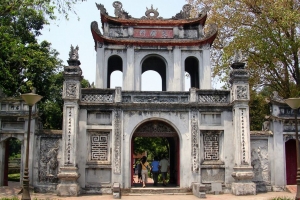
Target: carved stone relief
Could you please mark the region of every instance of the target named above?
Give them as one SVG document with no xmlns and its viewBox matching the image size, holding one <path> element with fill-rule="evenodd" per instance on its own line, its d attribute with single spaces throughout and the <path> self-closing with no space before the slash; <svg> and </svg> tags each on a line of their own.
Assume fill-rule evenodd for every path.
<svg viewBox="0 0 300 200">
<path fill-rule="evenodd" d="M 286 142 L 291 139 L 294 139 L 295 141 L 296 137 L 293 133 L 292 135 L 290 134 L 285 134 L 283 137 L 284 141 Z M 298 137 L 298 141 L 300 138 L 300 137 Z"/>
<path fill-rule="evenodd" d="M 198 31 L 196 30 L 185 30 L 184 33 L 184 37 L 187 38 L 198 38 Z"/>
<path fill-rule="evenodd" d="M 198 119 L 198 110 L 196 109 L 192 109 L 191 112 L 191 131 L 192 153 L 192 172 L 194 173 L 198 173 L 199 171 L 199 136 Z"/>
<path fill-rule="evenodd" d="M 117 28 L 110 28 L 109 31 L 109 37 L 128 37 L 128 33 L 127 29 Z"/>
<path fill-rule="evenodd" d="M 40 150 L 39 171 L 39 181 L 43 183 L 57 183 L 58 181 L 57 175 L 58 173 L 58 168 L 59 164 L 57 156 L 58 156 L 59 147 L 60 139 L 56 138 L 44 138 L 42 137 L 40 141 Z"/>
<path fill-rule="evenodd" d="M 286 132 L 295 132 L 295 127 L 296 129 L 295 124 L 295 120 L 284 120 L 283 125 L 283 131 Z M 298 120 L 298 130 L 300 130 L 300 123 Z"/>
<path fill-rule="evenodd" d="M 133 102 L 149 102 L 153 103 L 166 102 L 178 102 L 178 97 L 169 97 L 153 96 L 137 96 L 133 97 Z"/>
<path fill-rule="evenodd" d="M 147 123 L 138 128 L 136 132 L 146 133 L 159 132 L 161 133 L 164 132 L 170 133 L 175 132 L 174 129 L 173 129 L 169 126 L 164 123 L 160 122 L 155 122 L 153 123 Z"/>
<path fill-rule="evenodd" d="M 251 140 L 251 164 L 253 167 L 254 176 L 253 181 L 259 181 L 270 182 L 269 168 L 268 165 L 268 140 Z"/>
<path fill-rule="evenodd" d="M 248 99 L 248 91 L 247 86 L 237 86 L 237 99 Z"/>
<path fill-rule="evenodd" d="M 116 174 L 120 174 L 121 172 L 121 110 L 117 108 L 118 109 L 114 110 L 114 146 L 114 173 Z"/>
<path fill-rule="evenodd" d="M 77 84 L 75 83 L 66 83 L 66 97 L 72 98 L 76 98 Z"/>
</svg>

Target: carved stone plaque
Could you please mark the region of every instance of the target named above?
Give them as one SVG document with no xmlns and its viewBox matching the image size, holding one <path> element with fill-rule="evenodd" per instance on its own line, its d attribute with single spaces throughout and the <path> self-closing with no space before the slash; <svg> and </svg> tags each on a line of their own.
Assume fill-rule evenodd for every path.
<svg viewBox="0 0 300 200">
<path fill-rule="evenodd" d="M 139 38 L 169 38 L 173 38 L 173 29 L 146 29 L 136 28 L 138 29 L 134 29 L 134 31 L 133 36 Z"/>
</svg>

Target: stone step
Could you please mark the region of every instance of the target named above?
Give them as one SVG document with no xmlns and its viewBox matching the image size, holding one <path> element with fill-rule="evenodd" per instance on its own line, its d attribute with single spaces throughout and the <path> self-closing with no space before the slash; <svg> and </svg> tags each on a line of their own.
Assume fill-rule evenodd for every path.
<svg viewBox="0 0 300 200">
<path fill-rule="evenodd" d="M 177 194 L 186 195 L 190 195 L 192 194 L 192 190 L 189 188 L 170 187 L 146 187 L 144 188 L 140 187 L 138 188 L 122 189 L 122 195 L 130 195 L 134 196 L 145 195 L 151 195 L 160 194 L 173 195 Z"/>
</svg>

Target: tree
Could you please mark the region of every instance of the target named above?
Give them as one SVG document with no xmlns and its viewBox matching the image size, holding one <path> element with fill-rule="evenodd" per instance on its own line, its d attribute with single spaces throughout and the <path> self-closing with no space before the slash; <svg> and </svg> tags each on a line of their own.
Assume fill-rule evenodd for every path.
<svg viewBox="0 0 300 200">
<path fill-rule="evenodd" d="M 215 66 L 214 69 L 214 75 L 224 75 L 228 74 L 229 69 L 235 50 L 241 50 L 243 57 L 243 61 L 247 63 L 247 67 L 250 73 L 250 85 L 255 89 L 267 86 L 276 91 L 284 98 L 299 96 L 300 87 L 299 54 L 300 41 L 299 37 L 300 9 L 300 3 L 296 0 L 238 0 L 234 1 L 230 0 L 189 0 L 196 10 L 208 5 L 211 9 L 208 21 L 214 23 L 218 24 L 219 30 L 218 37 L 213 45 L 214 50 L 212 54 Z M 227 76 L 223 76 L 226 80 Z"/>
<path fill-rule="evenodd" d="M 62 97 L 62 89 L 63 79 L 61 66 L 62 62 L 58 57 L 58 52 L 51 48 L 51 43 L 44 41 L 38 43 L 37 38 L 41 33 L 43 26 L 49 23 L 49 20 L 55 19 L 54 10 L 56 8 L 67 17 L 68 12 L 72 10 L 72 6 L 78 0 L 56 0 L 52 1 L 18 0 L 2 0 L 0 6 L 0 87 L 7 96 L 18 96 L 22 93 L 30 92 L 32 88 L 36 88 L 36 92 L 44 97 L 39 103 L 41 112 L 43 113 L 42 117 L 43 123 L 46 128 L 61 128 L 62 120 L 62 108 L 63 104 Z"/>
<path fill-rule="evenodd" d="M 249 104 L 249 112 L 250 126 L 250 130 L 262 130 L 262 125 L 265 120 L 265 116 L 269 114 L 269 106 L 265 99 L 269 95 L 262 91 L 259 92 L 252 90 L 251 89 L 250 94 L 251 98 Z"/>
<path fill-rule="evenodd" d="M 47 129 L 62 129 L 63 115 L 63 103 L 64 103 L 62 98 L 63 86 L 64 79 L 62 70 L 61 72 L 57 73 L 54 74 L 49 77 L 50 84 L 49 85 L 49 94 L 46 100 L 42 103 L 41 103 L 39 108 L 42 113 L 42 117 L 43 127 Z M 81 87 L 84 88 L 88 88 L 89 86 L 89 81 L 85 79 L 82 79 L 81 83 Z"/>
</svg>

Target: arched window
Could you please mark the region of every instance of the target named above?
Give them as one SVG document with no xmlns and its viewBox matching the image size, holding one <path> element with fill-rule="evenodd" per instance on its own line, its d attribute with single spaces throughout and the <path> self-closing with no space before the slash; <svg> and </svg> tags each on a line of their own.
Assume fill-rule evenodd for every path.
<svg viewBox="0 0 300 200">
<path fill-rule="evenodd" d="M 112 55 L 108 60 L 107 77 L 107 88 L 112 88 L 116 86 L 116 83 L 112 84 L 112 80 L 114 82 L 119 82 L 120 80 L 113 80 L 112 77 L 112 73 L 115 71 L 120 71 L 122 73 L 123 71 L 123 62 L 121 57 L 116 55 Z M 122 77 L 124 76 L 122 75 L 121 77 L 121 82 L 123 82 Z M 119 75 L 118 74 L 118 79 L 120 79 Z"/>
<path fill-rule="evenodd" d="M 190 87 L 200 88 L 199 81 L 199 62 L 197 58 L 193 57 L 189 57 L 185 59 L 185 71 L 189 74 L 190 78 Z"/>
<path fill-rule="evenodd" d="M 142 74 L 145 72 L 150 70 L 153 71 L 157 72 L 160 76 L 161 78 L 161 82 L 159 91 L 166 91 L 166 64 L 163 59 L 157 56 L 153 55 L 148 57 L 143 61 L 142 66 Z M 143 88 L 147 85 L 152 85 L 156 84 L 159 80 L 160 79 L 154 79 L 154 77 L 150 78 L 146 83 L 142 78 L 142 88 Z M 153 73 L 152 74 L 153 76 Z"/>
</svg>

